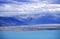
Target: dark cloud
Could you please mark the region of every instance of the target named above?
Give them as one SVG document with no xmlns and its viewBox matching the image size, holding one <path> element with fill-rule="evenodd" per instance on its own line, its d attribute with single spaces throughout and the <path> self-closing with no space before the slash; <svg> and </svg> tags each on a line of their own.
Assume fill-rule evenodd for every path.
<svg viewBox="0 0 60 39">
<path fill-rule="evenodd" d="M 52 2 L 52 4 L 60 4 L 60 0 L 51 0 Z"/>
<path fill-rule="evenodd" d="M 22 2 L 29 2 L 29 0 L 15 0 L 13 1 Z"/>
<path fill-rule="evenodd" d="M 46 1 L 50 3 L 51 2 L 53 4 L 60 4 L 60 0 L 39 0 L 41 2 L 44 1 Z M 15 0 L 13 1 L 22 2 L 30 2 L 35 1 L 33 0 Z M 36 1 L 37 3 L 38 0 L 37 1 L 35 0 Z"/>
<path fill-rule="evenodd" d="M 12 3 L 12 1 L 4 0 L 0 0 L 0 4 L 5 4 Z"/>
<path fill-rule="evenodd" d="M 49 3 L 56 4 L 60 4 L 60 0 L 5 0 L 0 0 L 0 4 L 4 4 L 13 3 L 18 2 L 16 3 L 21 2 L 35 2 L 33 1 L 37 2 L 38 1 L 38 2 L 47 1 Z"/>
</svg>

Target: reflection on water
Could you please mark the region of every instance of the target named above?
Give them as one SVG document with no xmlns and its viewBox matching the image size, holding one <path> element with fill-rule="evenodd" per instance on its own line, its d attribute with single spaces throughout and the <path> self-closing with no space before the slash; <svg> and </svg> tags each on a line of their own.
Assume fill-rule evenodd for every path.
<svg viewBox="0 0 60 39">
<path fill-rule="evenodd" d="M 40 31 L 0 31 L 0 39 L 60 39 L 60 30 L 42 30 Z"/>
</svg>

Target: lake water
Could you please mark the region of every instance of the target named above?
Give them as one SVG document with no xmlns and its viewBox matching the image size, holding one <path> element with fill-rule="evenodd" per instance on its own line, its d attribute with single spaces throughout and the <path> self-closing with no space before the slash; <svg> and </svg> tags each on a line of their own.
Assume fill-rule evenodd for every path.
<svg viewBox="0 0 60 39">
<path fill-rule="evenodd" d="M 0 31 L 0 39 L 60 39 L 60 30 L 41 30 L 39 31 Z"/>
</svg>

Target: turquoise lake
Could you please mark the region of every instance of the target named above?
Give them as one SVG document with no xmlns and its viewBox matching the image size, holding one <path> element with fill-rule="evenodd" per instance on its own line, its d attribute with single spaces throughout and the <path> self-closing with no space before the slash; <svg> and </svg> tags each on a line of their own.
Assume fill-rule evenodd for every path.
<svg viewBox="0 0 60 39">
<path fill-rule="evenodd" d="M 0 31 L 0 39 L 60 39 L 60 30 L 41 30 L 39 31 Z"/>
</svg>

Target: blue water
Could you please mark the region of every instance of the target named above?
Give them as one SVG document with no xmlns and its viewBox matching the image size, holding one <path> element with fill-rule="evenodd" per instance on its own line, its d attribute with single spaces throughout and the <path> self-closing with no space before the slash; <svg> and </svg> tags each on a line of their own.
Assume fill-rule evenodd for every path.
<svg viewBox="0 0 60 39">
<path fill-rule="evenodd" d="M 0 31 L 0 39 L 60 39 L 60 30 L 42 30 L 40 31 Z"/>
</svg>

